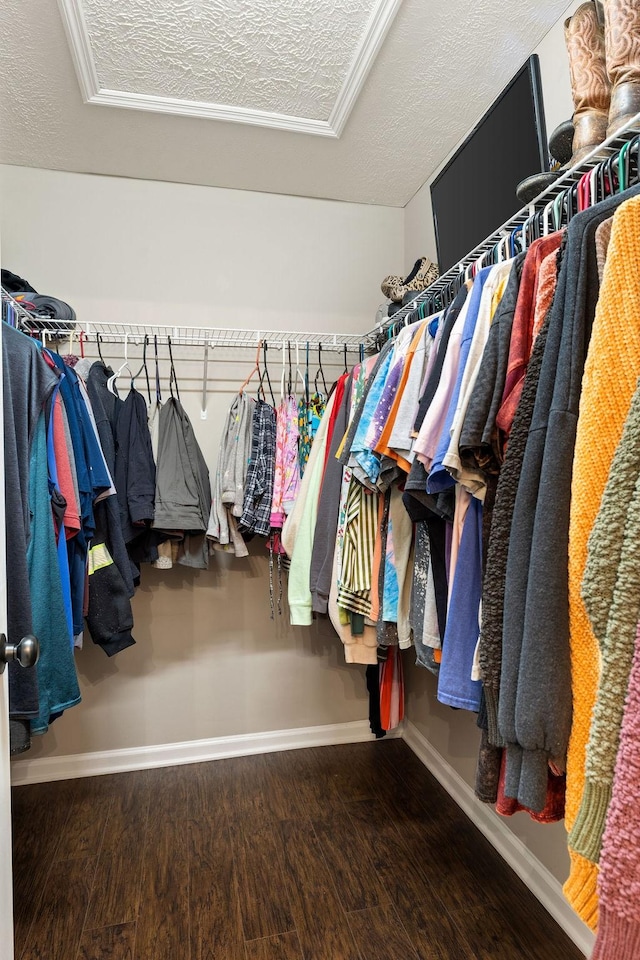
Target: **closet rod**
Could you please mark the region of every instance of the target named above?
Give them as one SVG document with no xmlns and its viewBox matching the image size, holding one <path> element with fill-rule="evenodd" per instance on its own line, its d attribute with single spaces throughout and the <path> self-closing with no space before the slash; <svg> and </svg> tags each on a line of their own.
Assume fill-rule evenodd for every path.
<svg viewBox="0 0 640 960">
<path fill-rule="evenodd" d="M 519 232 L 530 217 L 547 211 L 553 225 L 553 203 L 570 187 L 576 184 L 599 163 L 611 158 L 615 160 L 624 146 L 639 137 L 638 148 L 640 152 L 640 112 L 632 120 L 597 147 L 578 164 L 565 172 L 527 206 L 520 210 L 454 266 L 443 274 L 427 288 L 419 293 L 409 302 L 366 334 L 366 342 L 375 343 L 393 327 L 410 315 L 420 304 L 428 301 L 432 302 L 466 271 L 495 249 L 500 242 L 505 242 Z"/>
<path fill-rule="evenodd" d="M 361 343 L 366 343 L 366 336 L 362 334 L 327 333 L 284 330 L 257 330 L 242 328 L 199 327 L 175 325 L 154 325 L 125 322 L 110 323 L 102 322 L 81 322 L 58 321 L 50 318 L 34 316 L 27 311 L 2 288 L 2 298 L 13 310 L 19 326 L 27 334 L 58 339 L 68 338 L 73 330 L 76 336 L 83 332 L 87 340 L 99 336 L 104 343 L 120 343 L 127 339 L 130 343 L 143 342 L 145 335 L 152 339 L 157 336 L 158 343 L 166 345 L 170 341 L 174 346 L 242 347 L 253 348 L 262 340 L 273 346 L 282 346 L 288 343 L 301 346 L 322 344 L 324 350 L 343 350 L 346 345 L 348 350 L 357 351 Z"/>
</svg>

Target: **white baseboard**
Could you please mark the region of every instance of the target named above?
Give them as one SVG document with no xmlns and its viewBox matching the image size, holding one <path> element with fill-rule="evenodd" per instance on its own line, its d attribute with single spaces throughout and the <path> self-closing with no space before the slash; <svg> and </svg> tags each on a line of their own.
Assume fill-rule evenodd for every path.
<svg viewBox="0 0 640 960">
<path fill-rule="evenodd" d="M 480 831 L 484 834 L 497 851 L 527 886 L 576 945 L 586 956 L 590 956 L 594 942 L 594 935 L 575 913 L 563 896 L 561 884 L 512 831 L 493 809 L 477 799 L 473 790 L 434 748 L 413 723 L 409 722 L 404 727 L 403 739 Z"/>
<path fill-rule="evenodd" d="M 369 723 L 365 720 L 351 722 L 175 743 L 71 755 L 14 760 L 11 764 L 11 785 L 19 785 L 101 775 L 157 767 L 194 763 L 218 759 L 318 746 L 360 742 L 372 739 Z M 402 736 L 401 729 L 389 736 Z"/>
</svg>

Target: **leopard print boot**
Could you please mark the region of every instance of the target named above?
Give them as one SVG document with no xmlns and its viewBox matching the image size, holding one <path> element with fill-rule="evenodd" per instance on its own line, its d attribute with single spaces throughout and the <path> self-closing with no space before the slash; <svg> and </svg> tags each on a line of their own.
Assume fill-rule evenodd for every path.
<svg viewBox="0 0 640 960">
<path fill-rule="evenodd" d="M 421 259 L 419 268 L 415 274 L 405 281 L 391 288 L 388 296 L 392 301 L 400 303 L 408 292 L 419 292 L 425 289 L 438 278 L 439 274 L 438 267 L 429 258 L 425 257 Z"/>
</svg>

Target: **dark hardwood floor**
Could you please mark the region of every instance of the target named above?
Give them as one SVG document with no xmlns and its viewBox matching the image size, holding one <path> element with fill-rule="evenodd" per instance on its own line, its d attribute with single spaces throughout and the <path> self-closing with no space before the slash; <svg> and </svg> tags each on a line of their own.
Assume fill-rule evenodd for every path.
<svg viewBox="0 0 640 960">
<path fill-rule="evenodd" d="M 401 740 L 294 751 L 13 789 L 16 960 L 579 960 L 582 955 Z"/>
</svg>

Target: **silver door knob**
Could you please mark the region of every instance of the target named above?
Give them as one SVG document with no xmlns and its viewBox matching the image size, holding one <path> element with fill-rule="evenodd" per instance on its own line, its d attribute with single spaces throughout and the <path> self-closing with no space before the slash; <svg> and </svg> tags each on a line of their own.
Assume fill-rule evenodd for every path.
<svg viewBox="0 0 640 960">
<path fill-rule="evenodd" d="M 5 635 L 0 633 L 0 673 L 2 673 L 6 664 L 13 661 L 17 662 L 24 668 L 31 668 L 35 666 L 39 658 L 39 643 L 36 637 L 32 635 L 26 635 L 16 644 L 12 644 L 8 643 Z"/>
</svg>

